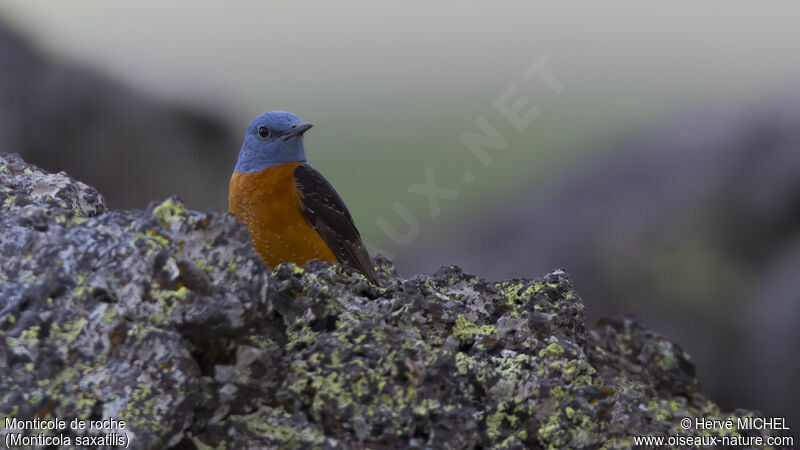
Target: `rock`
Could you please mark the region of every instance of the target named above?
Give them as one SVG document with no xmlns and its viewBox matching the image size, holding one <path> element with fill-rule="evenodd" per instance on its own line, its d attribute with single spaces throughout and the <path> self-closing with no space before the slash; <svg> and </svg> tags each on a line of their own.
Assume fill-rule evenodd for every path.
<svg viewBox="0 0 800 450">
<path fill-rule="evenodd" d="M 606 319 L 587 331 L 584 306 L 565 271 L 555 270 L 538 279 L 488 282 L 450 265 L 429 276 L 399 277 L 390 261 L 376 256 L 383 288 L 376 288 L 354 271 L 314 260 L 304 267 L 284 263 L 270 272 L 252 249 L 246 229 L 226 212 L 190 210 L 175 196 L 140 211 L 106 211 L 100 194 L 63 174 L 50 175 L 14 156 L 0 156 L 0 268 L 0 414 L 21 420 L 44 419 L 123 420 L 126 428 L 113 431 L 129 440 L 130 448 L 523 448 L 630 447 L 636 435 L 674 436 L 737 435 L 735 431 L 679 430 L 680 418 L 756 416 L 752 411 L 722 412 L 702 391 L 689 356 L 677 345 L 631 318 Z M 70 429 L 59 432 L 74 441 L 90 432 Z M 15 430 L 1 429 L 4 438 Z"/>
</svg>

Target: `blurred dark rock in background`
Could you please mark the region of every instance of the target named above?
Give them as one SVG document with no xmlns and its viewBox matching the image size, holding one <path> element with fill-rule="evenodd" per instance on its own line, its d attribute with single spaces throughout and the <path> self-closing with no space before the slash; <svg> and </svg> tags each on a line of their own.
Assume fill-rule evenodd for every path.
<svg viewBox="0 0 800 450">
<path fill-rule="evenodd" d="M 0 152 L 19 152 L 27 160 L 53 172 L 64 171 L 95 186 L 103 192 L 113 208 L 142 208 L 153 199 L 175 192 L 194 208 L 214 207 L 223 209 L 227 203 L 227 171 L 218 170 L 220 166 L 232 166 L 240 145 L 239 140 L 218 118 L 191 109 L 159 102 L 88 71 L 41 56 L 4 24 L 0 24 Z"/>
<path fill-rule="evenodd" d="M 792 417 L 794 425 L 800 422 L 800 393 L 795 384 L 800 378 L 800 360 L 795 346 L 800 340 L 800 117 L 800 101 L 783 100 L 742 111 L 695 112 L 677 120 L 664 129 L 627 139 L 619 145 L 585 154 L 574 168 L 554 177 L 546 188 L 532 181 L 529 188 L 510 195 L 511 200 L 478 213 L 472 211 L 443 226 L 448 232 L 420 239 L 397 262 L 402 272 L 429 272 L 441 261 L 453 262 L 485 277 L 526 277 L 561 265 L 573 275 L 577 289 L 595 294 L 586 309 L 592 317 L 633 311 L 655 329 L 675 337 L 696 359 L 699 375 L 724 406 L 735 404 Z"/>
</svg>

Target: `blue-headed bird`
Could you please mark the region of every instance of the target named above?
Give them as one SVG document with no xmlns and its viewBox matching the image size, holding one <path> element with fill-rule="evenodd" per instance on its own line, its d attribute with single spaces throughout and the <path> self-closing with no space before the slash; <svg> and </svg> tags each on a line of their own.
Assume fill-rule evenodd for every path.
<svg viewBox="0 0 800 450">
<path fill-rule="evenodd" d="M 313 125 L 288 112 L 274 111 L 259 115 L 248 127 L 229 186 L 229 211 L 249 228 L 254 248 L 271 268 L 284 261 L 301 265 L 314 258 L 333 263 L 339 262 L 357 270 L 376 286 L 380 286 L 374 267 L 352 218 L 342 199 L 327 180 L 307 162 L 303 141 L 303 136 Z"/>
</svg>

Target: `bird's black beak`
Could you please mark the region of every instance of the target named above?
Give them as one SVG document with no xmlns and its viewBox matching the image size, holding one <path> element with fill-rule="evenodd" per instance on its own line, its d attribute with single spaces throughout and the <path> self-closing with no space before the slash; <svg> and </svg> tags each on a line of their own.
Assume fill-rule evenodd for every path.
<svg viewBox="0 0 800 450">
<path fill-rule="evenodd" d="M 313 124 L 309 122 L 303 122 L 293 127 L 287 132 L 283 138 L 284 141 L 294 137 L 299 137 L 303 135 L 306 131 L 313 127 Z"/>
</svg>

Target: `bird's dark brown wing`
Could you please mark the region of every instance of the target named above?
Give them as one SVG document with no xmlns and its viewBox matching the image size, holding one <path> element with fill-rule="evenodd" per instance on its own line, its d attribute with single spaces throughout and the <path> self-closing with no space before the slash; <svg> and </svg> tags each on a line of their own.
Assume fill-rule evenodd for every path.
<svg viewBox="0 0 800 450">
<path fill-rule="evenodd" d="M 307 165 L 299 165 L 294 172 L 297 187 L 300 193 L 300 198 L 302 213 L 307 221 L 320 235 L 340 262 L 357 270 L 376 286 L 381 286 L 374 271 L 373 263 L 367 252 L 351 216 L 344 203 L 338 194 L 326 179 L 315 169 Z"/>
</svg>

